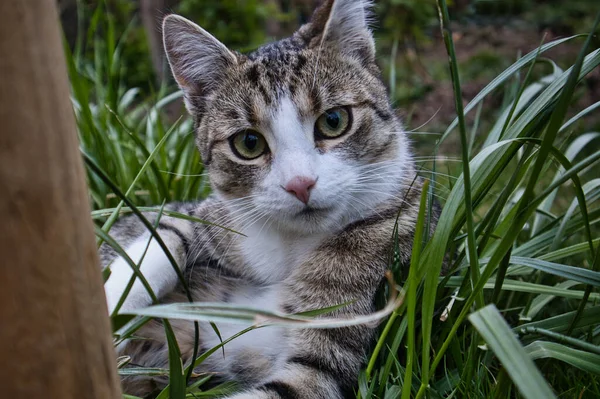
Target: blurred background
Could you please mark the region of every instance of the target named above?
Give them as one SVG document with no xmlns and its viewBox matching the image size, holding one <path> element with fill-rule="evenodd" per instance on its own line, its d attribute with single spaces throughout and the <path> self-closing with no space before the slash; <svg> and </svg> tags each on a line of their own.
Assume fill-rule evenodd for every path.
<svg viewBox="0 0 600 399">
<path fill-rule="evenodd" d="M 142 96 L 151 94 L 163 83 L 172 83 L 164 56 L 160 34 L 160 20 L 165 14 L 175 12 L 195 21 L 231 48 L 243 52 L 252 50 L 264 43 L 287 36 L 308 19 L 318 0 L 59 0 L 62 21 L 68 45 L 74 50 L 80 30 L 88 32 L 91 26 L 100 33 L 107 23 L 113 24 L 115 35 L 125 35 L 120 67 L 124 69 L 125 87 L 138 87 Z M 464 98 L 467 102 L 492 79 L 519 57 L 544 43 L 560 37 L 589 32 L 598 0 L 450 0 L 453 35 L 460 67 Z M 427 122 L 428 130 L 444 127 L 456 116 L 448 71 L 446 51 L 441 39 L 435 0 L 377 0 L 375 6 L 377 20 L 374 27 L 379 53 L 379 60 L 395 106 L 399 108 L 409 127 L 417 127 Z M 571 65 L 581 44 L 575 41 L 544 55 L 560 64 Z M 592 87 L 581 100 L 587 106 L 600 98 L 600 74 L 597 70 L 586 83 Z M 87 41 L 84 53 L 92 57 L 102 41 Z M 104 9 L 101 21 L 91 19 L 100 4 Z M 551 72 L 552 65 L 547 65 L 547 70 L 537 69 L 538 77 Z M 487 101 L 502 101 L 501 94 Z M 494 116 L 483 114 L 482 123 Z M 497 108 L 487 103 L 486 110 Z M 594 48 L 600 44 L 597 38 Z"/>
</svg>

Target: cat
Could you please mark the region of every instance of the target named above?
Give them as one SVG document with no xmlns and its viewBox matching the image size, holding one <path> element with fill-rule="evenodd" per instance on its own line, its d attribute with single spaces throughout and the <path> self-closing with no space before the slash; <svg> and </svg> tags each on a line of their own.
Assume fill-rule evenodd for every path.
<svg viewBox="0 0 600 399">
<path fill-rule="evenodd" d="M 163 39 L 171 70 L 184 95 L 186 107 L 194 121 L 196 143 L 208 173 L 213 193 L 202 202 L 170 204 L 165 208 L 231 228 L 243 236 L 216 226 L 165 216 L 160 219 L 157 229 L 187 280 L 194 300 L 248 305 L 292 314 L 351 302 L 327 317 L 348 317 L 373 313 L 375 295 L 389 265 L 394 227 L 398 223 L 399 261 L 408 266 L 422 184 L 416 173 L 409 142 L 390 101 L 376 61 L 374 40 L 368 24 L 372 3 L 367 0 L 325 0 L 315 11 L 311 19 L 289 38 L 266 45 L 247 55 L 232 51 L 196 24 L 176 15 L 168 15 L 163 21 Z M 289 329 L 270 327 L 254 330 L 226 344 L 224 354 L 215 352 L 195 371 L 215 373 L 223 379 L 238 381 L 243 389 L 228 399 L 295 398 L 301 399 L 353 397 L 359 370 L 364 363 L 375 332 L 373 324 L 333 329 Z M 140 269 L 162 303 L 187 302 L 176 275 L 161 247 L 151 240 Z M 161 322 L 154 319 L 135 334 L 147 339 L 128 341 L 118 348 L 120 354 L 131 356 L 132 363 L 149 367 L 168 367 L 168 351 Z M 112 313 L 132 274 L 128 264 L 104 243 L 100 250 L 103 265 L 110 265 L 111 274 L 105 285 L 108 308 Z M 110 233 L 137 263 L 145 251 L 150 236 L 136 216 L 120 219 Z M 190 362 L 194 344 L 194 330 L 192 322 L 172 320 L 184 362 Z M 145 396 L 166 383 L 158 377 L 123 379 L 124 392 Z M 137 280 L 119 312 L 150 306 L 152 300 Z M 200 323 L 200 345 L 202 352 L 221 342 L 208 323 Z M 223 340 L 244 328 L 238 324 L 217 323 Z"/>
</svg>

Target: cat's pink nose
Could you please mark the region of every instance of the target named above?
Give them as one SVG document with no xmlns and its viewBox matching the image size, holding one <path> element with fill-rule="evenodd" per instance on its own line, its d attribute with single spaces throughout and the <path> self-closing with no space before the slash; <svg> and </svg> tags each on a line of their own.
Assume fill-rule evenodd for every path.
<svg viewBox="0 0 600 399">
<path fill-rule="evenodd" d="M 310 194 L 310 190 L 315 186 L 316 180 L 308 177 L 300 176 L 296 176 L 289 181 L 284 188 L 287 192 L 294 194 L 299 200 L 305 204 L 307 204 L 309 200 Z"/>
</svg>

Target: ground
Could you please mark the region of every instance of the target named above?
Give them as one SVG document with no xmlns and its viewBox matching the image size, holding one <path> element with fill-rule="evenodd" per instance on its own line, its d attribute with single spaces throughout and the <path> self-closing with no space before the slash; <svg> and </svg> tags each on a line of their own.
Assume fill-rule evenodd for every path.
<svg viewBox="0 0 600 399">
<path fill-rule="evenodd" d="M 545 43 L 564 37 L 548 29 L 541 31 L 522 21 L 500 21 L 488 24 L 464 23 L 453 23 L 452 30 L 461 75 L 463 99 L 465 105 L 472 99 L 495 77 L 519 57 L 537 48 L 544 38 Z M 452 85 L 449 77 L 446 51 L 439 29 L 429 43 L 424 44 L 418 52 L 419 64 L 423 66 L 420 73 L 408 79 L 411 92 L 420 94 L 412 98 L 406 93 L 402 99 L 402 82 L 398 85 L 400 113 L 404 116 L 410 130 L 417 128 L 421 131 L 432 132 L 442 132 L 456 116 Z M 590 90 L 581 91 L 572 112 L 580 110 L 600 100 L 600 70 L 596 69 L 588 77 L 584 83 Z M 542 56 L 556 61 L 558 65 L 564 68 L 574 62 L 583 40 L 574 40 L 549 51 Z M 484 109 L 499 111 L 505 93 L 501 90 L 487 100 Z M 443 154 L 458 154 L 459 137 L 457 133 L 447 141 L 442 149 Z M 479 131 L 484 132 L 497 115 L 482 115 L 482 123 Z M 552 71 L 547 63 L 537 68 L 533 75 L 538 78 Z M 600 125 L 600 113 L 588 118 L 586 125 L 594 127 Z M 406 64 L 405 56 L 398 56 L 399 65 Z M 467 118 L 468 123 L 473 120 L 475 112 L 471 112 Z M 430 142 L 431 138 L 427 138 L 425 142 Z M 523 78 L 527 70 L 522 73 Z"/>
</svg>

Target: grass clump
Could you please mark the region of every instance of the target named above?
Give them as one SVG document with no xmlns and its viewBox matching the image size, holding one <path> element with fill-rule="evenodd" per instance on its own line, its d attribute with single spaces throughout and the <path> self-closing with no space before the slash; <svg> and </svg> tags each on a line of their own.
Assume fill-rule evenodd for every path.
<svg viewBox="0 0 600 399">
<path fill-rule="evenodd" d="M 420 171 L 430 184 L 425 190 L 409 274 L 404 276 L 396 265 L 390 264 L 406 298 L 381 325 L 378 341 L 358 381 L 357 398 L 458 397 L 497 398 L 600 397 L 600 236 L 599 132 L 584 130 L 586 117 L 599 111 L 598 102 L 582 110 L 571 107 L 579 83 L 600 66 L 600 49 L 589 48 L 590 36 L 570 37 L 543 44 L 498 74 L 463 110 L 461 88 L 445 1 L 439 0 L 441 26 L 450 57 L 450 67 L 458 115 L 438 141 L 438 146 L 458 129 L 460 137 L 460 167 L 449 167 L 442 157 L 427 158 Z M 110 241 L 110 227 L 120 212 L 162 211 L 156 204 L 202 198 L 209 192 L 188 119 L 169 121 L 164 109 L 182 95 L 163 87 L 148 98 L 141 98 L 139 89 L 125 87 L 120 60 L 125 34 L 119 38 L 109 19 L 103 20 L 101 6 L 93 16 L 88 37 L 94 41 L 94 56 L 85 58 L 82 43 L 67 55 L 82 151 L 88 168 L 89 189 L 99 240 Z M 120 368 L 122 374 L 169 374 L 171 384 L 158 398 L 209 397 L 231 391 L 231 383 L 205 389 L 206 377 L 186 387 L 190 364 L 181 365 L 177 343 L 167 322 L 171 370 Z M 579 56 L 565 71 L 554 63 L 552 75 L 533 81 L 534 70 L 547 67 L 546 50 L 574 41 L 582 43 Z M 506 98 L 490 130 L 477 132 L 478 118 L 468 124 L 464 116 L 468 113 L 480 114 L 486 98 L 503 89 Z M 113 322 L 119 343 L 150 319 L 146 315 L 133 318 L 115 317 Z M 443 210 L 436 231 L 427 235 L 425 213 L 433 197 L 442 197 Z M 212 309 L 211 317 L 243 319 L 257 315 L 256 309 Z M 196 366 L 227 342 L 197 355 Z M 444 257 L 449 260 L 450 272 L 440 277 Z M 101 24 L 103 36 L 92 34 Z"/>
</svg>

